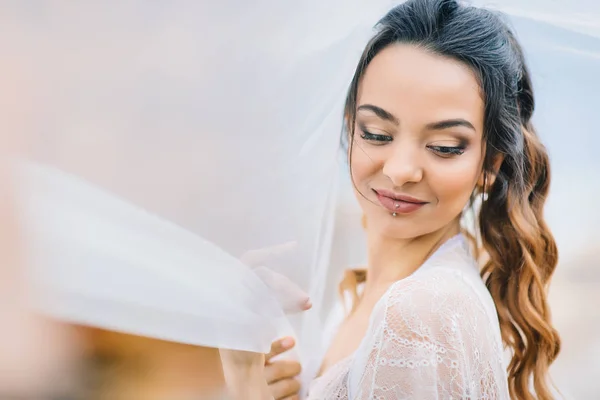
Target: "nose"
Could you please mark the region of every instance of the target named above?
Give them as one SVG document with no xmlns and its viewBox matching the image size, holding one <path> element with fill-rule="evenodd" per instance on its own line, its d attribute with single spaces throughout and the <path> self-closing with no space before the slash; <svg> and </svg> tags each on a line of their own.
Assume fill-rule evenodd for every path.
<svg viewBox="0 0 600 400">
<path fill-rule="evenodd" d="M 405 141 L 397 140 L 394 144 L 394 150 L 390 152 L 387 160 L 385 160 L 382 173 L 390 179 L 394 186 L 399 187 L 407 183 L 413 183 L 420 182 L 423 178 L 423 167 L 420 153 L 418 147 Z"/>
</svg>

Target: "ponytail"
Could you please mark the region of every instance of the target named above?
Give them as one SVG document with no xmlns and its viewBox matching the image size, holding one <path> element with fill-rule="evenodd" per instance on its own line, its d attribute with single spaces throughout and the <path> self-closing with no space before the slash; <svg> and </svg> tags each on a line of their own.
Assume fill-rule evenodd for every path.
<svg viewBox="0 0 600 400">
<path fill-rule="evenodd" d="M 520 169 L 510 165 L 514 159 L 503 162 L 493 184 L 487 192 L 487 199 L 482 203 L 479 221 L 482 243 L 488 258 L 482 270 L 482 276 L 496 304 L 504 343 L 512 350 L 512 358 L 508 368 L 508 382 L 512 398 L 528 400 L 536 398 L 543 400 L 552 398 L 547 382 L 548 370 L 560 351 L 560 337 L 552 325 L 547 298 L 548 284 L 558 262 L 557 245 L 543 217 L 543 208 L 548 194 L 550 178 L 549 157 L 544 147 L 539 140 L 530 121 L 534 106 L 532 87 L 528 72 L 525 66 L 519 84 L 518 102 L 523 142 L 523 151 Z M 522 179 L 514 179 L 514 170 L 522 171 Z M 536 397 L 531 394 L 529 386 L 532 379 Z"/>
<path fill-rule="evenodd" d="M 358 292 L 358 286 L 366 282 L 367 276 L 367 269 L 349 269 L 345 271 L 344 276 L 338 286 L 338 293 L 346 309 L 345 293 L 348 293 L 351 297 L 349 306 L 349 310 L 345 309 L 348 315 L 354 312 L 360 300 L 360 296 Z M 361 218 L 361 222 L 363 229 L 367 229 L 367 221 L 366 216 L 364 213 Z"/>
</svg>

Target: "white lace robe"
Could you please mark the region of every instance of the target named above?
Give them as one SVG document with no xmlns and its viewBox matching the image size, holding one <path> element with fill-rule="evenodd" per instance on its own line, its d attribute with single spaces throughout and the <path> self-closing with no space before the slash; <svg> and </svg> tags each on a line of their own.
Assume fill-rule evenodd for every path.
<svg viewBox="0 0 600 400">
<path fill-rule="evenodd" d="M 479 275 L 479 270 L 468 249 L 466 239 L 460 235 L 445 243 L 429 260 L 412 275 L 393 284 L 375 306 L 367 333 L 357 350 L 350 356 L 331 367 L 310 385 L 309 400 L 328 399 L 377 400 L 416 399 L 420 400 L 441 399 L 509 399 L 506 373 L 503 358 L 504 354 L 495 306 L 491 297 Z"/>
</svg>

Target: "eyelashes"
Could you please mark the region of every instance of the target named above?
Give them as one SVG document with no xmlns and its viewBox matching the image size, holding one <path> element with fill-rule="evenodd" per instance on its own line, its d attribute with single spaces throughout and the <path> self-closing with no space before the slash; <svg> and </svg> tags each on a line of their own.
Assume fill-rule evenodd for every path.
<svg viewBox="0 0 600 400">
<path fill-rule="evenodd" d="M 465 146 L 461 145 L 459 146 L 427 146 L 428 148 L 442 156 L 447 157 L 453 156 L 456 155 L 461 155 L 463 154 L 465 150 Z"/>
<path fill-rule="evenodd" d="M 449 158 L 454 156 L 458 156 L 462 155 L 465 151 L 467 144 L 465 141 L 461 141 L 461 143 L 457 146 L 449 146 L 431 145 L 427 145 L 427 148 L 437 155 L 444 158 Z M 384 145 L 388 143 L 393 141 L 393 137 L 389 135 L 379 134 L 374 134 L 361 127 L 360 130 L 361 131 L 360 136 L 362 139 L 368 142 L 373 145 L 379 146 Z"/>
<path fill-rule="evenodd" d="M 380 143 L 390 142 L 393 140 L 392 136 L 387 135 L 373 134 L 363 129 L 361 129 L 361 138 L 367 141 L 372 142 L 382 142 Z"/>
</svg>

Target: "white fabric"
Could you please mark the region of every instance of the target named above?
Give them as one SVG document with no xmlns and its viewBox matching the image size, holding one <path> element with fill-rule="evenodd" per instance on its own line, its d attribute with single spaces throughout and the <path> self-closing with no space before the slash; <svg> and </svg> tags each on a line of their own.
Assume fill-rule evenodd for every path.
<svg viewBox="0 0 600 400">
<path fill-rule="evenodd" d="M 277 0 L 249 2 L 229 1 L 184 3 L 131 1 L 115 5 L 99 1 L 64 5 L 47 2 L 41 11 L 22 1 L 3 4 L 3 19 L 9 20 L 15 49 L 35 49 L 31 52 L 17 52 L 31 77 L 27 104 L 32 128 L 25 136 L 28 146 L 20 174 L 21 211 L 32 276 L 41 292 L 35 306 L 54 318 L 154 337 L 209 346 L 267 352 L 271 341 L 284 334 L 299 336 L 299 355 L 320 339 L 318 317 L 323 277 L 327 270 L 337 192 L 337 154 L 341 128 L 344 97 L 357 61 L 377 18 L 386 10 L 378 2 L 309 0 L 292 6 Z M 290 298 L 290 282 L 311 295 L 315 310 L 284 320 L 284 310 L 302 298 Z"/>
<path fill-rule="evenodd" d="M 228 348 L 269 348 L 269 338 L 277 334 L 277 322 L 285 323 L 285 318 L 274 293 L 269 290 L 252 270 L 210 243 L 180 228 L 141 211 L 55 169 L 37 165 L 21 166 L 19 180 L 21 184 L 22 230 L 29 239 L 25 244 L 33 280 L 37 283 L 38 309 L 64 321 L 96 326 L 183 343 Z M 240 346 L 239 331 L 246 331 L 246 344 Z M 223 296 L 223 289 L 229 290 L 227 296 Z M 221 316 L 217 322 L 215 315 Z"/>
<path fill-rule="evenodd" d="M 393 284 L 376 305 L 372 313 L 368 331 L 358 348 L 353 354 L 327 370 L 313 382 L 309 394 L 309 400 L 330 399 L 376 399 L 380 400 L 411 399 L 457 399 L 468 398 L 509 399 L 500 331 L 494 303 L 481 278 L 475 261 L 470 254 L 466 239 L 460 235 L 443 244 L 429 260 L 412 275 Z"/>
</svg>

